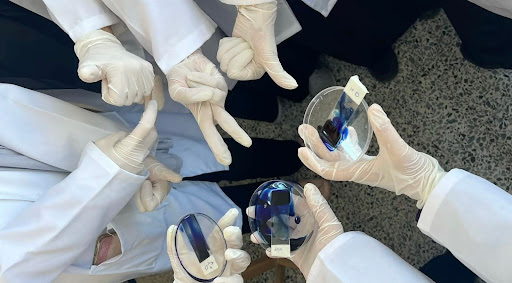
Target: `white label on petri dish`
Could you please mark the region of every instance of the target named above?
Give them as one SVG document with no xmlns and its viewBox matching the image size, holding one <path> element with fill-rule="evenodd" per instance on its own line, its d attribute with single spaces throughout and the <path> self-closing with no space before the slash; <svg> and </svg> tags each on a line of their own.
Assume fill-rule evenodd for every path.
<svg viewBox="0 0 512 283">
<path fill-rule="evenodd" d="M 358 76 L 354 74 L 349 80 L 344 89 L 344 92 L 358 105 L 360 104 L 364 97 L 368 92 L 367 88 L 361 83 Z"/>
<path fill-rule="evenodd" d="M 201 270 L 203 271 L 204 275 L 207 275 L 212 272 L 218 269 L 218 266 L 212 254 L 207 259 L 200 263 Z"/>
<path fill-rule="evenodd" d="M 271 248 L 271 256 L 276 257 L 278 257 L 287 258 L 291 256 L 290 246 L 288 245 L 272 245 Z"/>
</svg>

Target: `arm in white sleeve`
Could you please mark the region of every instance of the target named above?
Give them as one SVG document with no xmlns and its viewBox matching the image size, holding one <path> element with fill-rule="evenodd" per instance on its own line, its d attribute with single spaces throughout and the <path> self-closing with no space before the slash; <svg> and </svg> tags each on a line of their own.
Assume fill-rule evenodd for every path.
<svg viewBox="0 0 512 283">
<path fill-rule="evenodd" d="M 53 21 L 61 27 L 71 38 L 75 42 L 81 37 L 91 31 L 112 25 L 119 22 L 119 19 L 99 0 L 43 0 Z"/>
<path fill-rule="evenodd" d="M 0 282 L 50 282 L 54 279 L 76 259 L 90 244 L 94 242 L 102 230 L 125 205 L 147 177 L 132 174 L 122 170 L 91 142 L 85 149 L 78 168 L 62 181 L 50 189 L 38 200 L 32 204 L 3 227 L 0 232 Z"/>
<path fill-rule="evenodd" d="M 308 275 L 307 282 L 324 282 L 335 283 L 339 282 L 348 283 L 354 282 L 377 283 L 385 282 L 404 283 L 416 282 L 414 283 L 433 282 L 429 278 L 406 262 L 387 247 L 377 240 L 361 232 L 346 232 L 339 236 L 325 247 L 322 250 L 318 255 Z"/>
<path fill-rule="evenodd" d="M 512 259 L 512 196 L 498 187 L 484 179 L 459 169 L 454 169 L 444 176 L 429 196 L 422 211 L 418 224 L 421 231 L 449 250 L 458 259 L 481 278 L 488 282 L 512 282 L 512 270 L 510 266 Z"/>
<path fill-rule="evenodd" d="M 469 2 L 471 2 L 489 11 L 494 13 L 505 17 L 512 18 L 512 1 L 506 0 L 495 0 L 491 1 L 487 0 L 469 0 Z"/>
<path fill-rule="evenodd" d="M 155 59 L 157 63 L 165 74 L 175 65 L 201 47 L 203 43 L 209 39 L 214 32 L 216 27 L 215 23 L 197 6 L 193 0 L 125 0 L 121 1 L 109 0 L 102 1 L 124 22 L 140 43 Z"/>
</svg>

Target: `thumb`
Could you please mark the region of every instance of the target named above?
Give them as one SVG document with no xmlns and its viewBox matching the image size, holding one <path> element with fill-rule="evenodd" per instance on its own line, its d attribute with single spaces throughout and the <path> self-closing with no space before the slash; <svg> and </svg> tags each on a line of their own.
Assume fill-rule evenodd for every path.
<svg viewBox="0 0 512 283">
<path fill-rule="evenodd" d="M 268 74 L 276 84 L 285 89 L 295 89 L 298 85 L 295 79 L 291 75 L 286 72 L 282 66 L 278 57 L 277 48 L 275 45 L 275 41 L 272 40 L 266 43 L 267 46 L 260 49 L 256 49 L 255 52 L 259 52 L 262 54 L 258 54 L 260 58 L 260 63 L 264 68 Z"/>
<path fill-rule="evenodd" d="M 105 75 L 100 68 L 96 65 L 86 64 L 84 64 L 79 66 L 78 71 L 78 75 L 81 80 L 87 83 L 93 83 L 105 78 Z"/>
<path fill-rule="evenodd" d="M 162 180 L 169 181 L 173 183 L 178 183 L 182 181 L 182 177 L 177 173 L 169 169 L 164 165 L 157 160 L 157 159 L 150 155 L 149 154 L 143 162 L 146 168 L 150 173 L 150 178 L 153 180 L 158 181 Z"/>
<path fill-rule="evenodd" d="M 402 154 L 404 151 L 404 146 L 407 146 L 392 124 L 386 113 L 384 111 L 381 106 L 377 104 L 374 104 L 369 107 L 368 112 L 370 123 L 372 127 L 376 137 L 380 148 L 383 149 L 389 150 L 391 156 L 396 156 Z"/>
<path fill-rule="evenodd" d="M 172 225 L 168 228 L 166 240 L 167 244 L 167 252 L 170 259 L 171 264 L 173 268 L 174 269 L 178 268 L 180 264 L 175 251 L 175 236 L 177 232 L 178 227 L 176 225 Z"/>
<path fill-rule="evenodd" d="M 304 193 L 306 198 L 306 201 L 309 207 L 312 211 L 314 215 L 315 219 L 319 225 L 320 229 L 334 223 L 341 225 L 336 216 L 325 199 L 321 194 L 317 187 L 314 184 L 308 183 L 305 187 Z"/>
</svg>

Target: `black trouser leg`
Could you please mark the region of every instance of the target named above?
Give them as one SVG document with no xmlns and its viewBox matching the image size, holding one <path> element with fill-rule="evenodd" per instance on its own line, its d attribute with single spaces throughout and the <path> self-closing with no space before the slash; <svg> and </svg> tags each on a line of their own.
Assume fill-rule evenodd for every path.
<svg viewBox="0 0 512 283">
<path fill-rule="evenodd" d="M 77 74 L 78 60 L 73 50 L 74 44 L 67 34 L 51 21 L 12 3 L 8 1 L 1 1 L 0 8 L 0 83 L 26 84 L 21 86 L 34 89 L 55 88 L 81 88 L 97 92 L 101 90 L 99 84 L 88 84 L 81 81 Z"/>
<path fill-rule="evenodd" d="M 484 68 L 512 68 L 512 19 L 507 18 L 493 13 L 482 8 L 466 0 L 442 0 L 442 6 L 450 21 L 462 42 L 460 49 L 464 57 L 473 63 Z"/>
<path fill-rule="evenodd" d="M 232 155 L 232 163 L 229 171 L 216 172 L 188 178 L 188 180 L 205 181 L 218 182 L 222 180 L 234 181 L 258 178 L 270 178 L 290 175 L 299 170 L 303 166 L 296 152 L 300 146 L 296 141 L 283 141 L 255 138 L 250 148 L 245 148 L 232 139 L 225 139 Z"/>
<path fill-rule="evenodd" d="M 239 207 L 241 208 L 242 212 L 243 225 L 242 228 L 242 233 L 250 233 L 250 227 L 248 221 L 248 217 L 246 213 L 246 208 L 248 207 L 251 196 L 261 183 L 253 183 L 251 184 L 225 187 L 221 188 L 226 195 Z"/>
<path fill-rule="evenodd" d="M 422 272 L 437 283 L 473 283 L 477 276 L 457 259 L 448 251 L 443 254 L 435 257 L 425 264 L 420 270 Z"/>
</svg>

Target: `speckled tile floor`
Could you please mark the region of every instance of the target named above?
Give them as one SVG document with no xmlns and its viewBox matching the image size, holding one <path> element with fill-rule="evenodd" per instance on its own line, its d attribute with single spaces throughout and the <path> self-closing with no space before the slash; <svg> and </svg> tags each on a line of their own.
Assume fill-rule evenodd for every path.
<svg viewBox="0 0 512 283">
<path fill-rule="evenodd" d="M 459 40 L 445 14 L 442 13 L 433 19 L 416 23 L 395 45 L 400 71 L 396 79 L 389 83 L 377 83 L 365 69 L 327 57 L 321 61 L 332 70 L 339 85 L 344 85 L 350 76 L 358 74 L 371 93 L 367 96 L 368 103 L 380 103 L 403 138 L 414 148 L 436 157 L 445 169 L 461 168 L 481 176 L 511 192 L 512 132 L 510 97 L 512 93 L 512 70 L 486 70 L 475 66 L 463 59 L 458 48 Z M 356 230 L 362 231 L 381 241 L 415 267 L 419 267 L 434 256 L 443 252 L 443 248 L 421 233 L 415 226 L 416 203 L 405 196 L 398 196 L 380 189 L 350 183 L 332 182 L 333 194 L 329 202 L 347 231 Z M 273 124 L 244 121 L 239 122 L 251 136 L 278 139 L 298 139 L 296 129 L 312 96 L 298 104 L 282 100 L 284 112 L 280 120 Z M 138 279 L 137 282 L 172 282 L 171 274 L 166 273 Z M 250 243 L 247 236 L 245 249 L 256 258 L 262 255 L 261 248 Z M 302 275 L 287 269 L 286 282 L 304 282 Z M 250 281 L 251 283 L 272 282 L 273 272 L 268 272 Z M 291 178 L 310 178 L 316 175 L 304 168 Z M 375 139 L 369 153 L 377 153 Z"/>
</svg>

